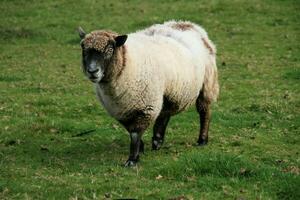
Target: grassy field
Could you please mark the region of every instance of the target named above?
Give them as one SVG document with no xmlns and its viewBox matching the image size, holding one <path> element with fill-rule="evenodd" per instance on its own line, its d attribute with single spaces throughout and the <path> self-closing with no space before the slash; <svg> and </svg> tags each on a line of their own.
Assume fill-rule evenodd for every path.
<svg viewBox="0 0 300 200">
<path fill-rule="evenodd" d="M 45 1 L 39 0 L 0 0 L 0 27 L 0 193 L 0 199 L 110 199 L 123 198 L 158 199 L 300 199 L 300 154 L 300 2 L 296 0 L 255 0 L 251 1 L 241 0 L 186 1 L 156 0 L 149 1 L 133 0 L 112 1 L 86 0 L 75 2 L 68 0 Z M 124 34 L 154 24 L 171 19 L 183 19 L 192 21 L 203 25 L 217 46 L 221 91 L 219 102 L 213 106 L 213 117 L 210 132 L 210 144 L 202 149 L 195 146 L 199 128 L 197 111 L 193 108 L 172 118 L 168 128 L 165 145 L 160 151 L 151 152 L 151 129 L 144 136 L 146 151 L 137 167 L 133 168 L 123 168 L 121 164 L 127 159 L 129 138 L 125 130 L 116 121 L 109 117 L 97 101 L 91 84 L 83 75 L 80 68 L 81 62 L 81 54 L 78 35 L 75 30 L 79 25 L 89 31 L 96 29 L 111 29 Z M 96 129 L 95 131 L 79 137 L 73 137 L 83 132 Z"/>
</svg>

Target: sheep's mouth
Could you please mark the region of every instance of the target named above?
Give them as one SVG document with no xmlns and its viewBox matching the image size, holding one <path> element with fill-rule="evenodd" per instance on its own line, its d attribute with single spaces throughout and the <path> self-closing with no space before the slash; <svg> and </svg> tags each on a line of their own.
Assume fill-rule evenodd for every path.
<svg viewBox="0 0 300 200">
<path fill-rule="evenodd" d="M 89 80 L 94 83 L 97 83 L 101 81 L 101 78 L 100 78 L 93 76 L 94 77 L 89 77 Z"/>
<path fill-rule="evenodd" d="M 101 81 L 97 78 L 90 78 L 90 81 L 92 81 L 90 82 L 97 83 Z"/>
<path fill-rule="evenodd" d="M 99 73 L 95 73 L 97 74 L 89 74 L 88 77 L 91 82 L 96 83 L 100 82 L 104 75 L 105 74 Z"/>
</svg>

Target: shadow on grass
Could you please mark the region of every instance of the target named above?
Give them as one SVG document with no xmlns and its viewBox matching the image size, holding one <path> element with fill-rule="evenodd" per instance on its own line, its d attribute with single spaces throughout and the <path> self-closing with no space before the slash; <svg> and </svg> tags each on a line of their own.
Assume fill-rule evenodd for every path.
<svg viewBox="0 0 300 200">
<path fill-rule="evenodd" d="M 16 39 L 25 39 L 29 38 L 31 39 L 42 36 L 42 33 L 38 31 L 35 30 L 22 27 L 6 28 L 8 27 L 0 27 L 0 39 L 4 41 L 12 41 Z"/>
<path fill-rule="evenodd" d="M 25 135 L 26 139 L 21 137 L 17 138 L 10 138 L 5 142 L 12 145 L 6 145 L 6 148 L 11 148 L 11 154 L 16 154 L 25 159 L 19 161 L 21 166 L 28 165 L 36 167 L 36 168 L 45 167 L 51 170 L 64 170 L 68 172 L 79 172 L 86 168 L 93 169 L 98 168 L 102 165 L 113 165 L 117 164 L 121 166 L 127 157 L 129 149 L 129 140 L 126 134 L 114 130 L 104 129 L 98 129 L 81 135 L 79 134 L 87 130 L 69 127 L 68 132 L 61 132 L 50 126 L 46 129 L 50 129 L 51 133 L 47 133 L 47 138 L 43 137 L 43 132 L 33 131 L 36 133 Z M 38 131 L 41 127 L 37 127 Z M 20 142 L 13 142 L 15 141 L 22 141 Z"/>
<path fill-rule="evenodd" d="M 0 75 L 0 82 L 15 82 L 22 81 L 25 79 L 17 76 L 11 75 L 7 75 L 3 76 L 5 75 Z"/>
</svg>

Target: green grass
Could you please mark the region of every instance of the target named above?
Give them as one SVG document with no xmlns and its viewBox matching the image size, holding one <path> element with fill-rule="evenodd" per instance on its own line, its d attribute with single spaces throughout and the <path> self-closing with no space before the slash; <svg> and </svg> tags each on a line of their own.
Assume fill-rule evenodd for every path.
<svg viewBox="0 0 300 200">
<path fill-rule="evenodd" d="M 299 176 L 300 160 L 300 86 L 300 3 L 296 0 L 255 0 L 251 1 L 241 0 L 185 1 L 157 0 L 149 1 L 131 0 L 113 1 L 87 0 L 75 2 L 69 0 L 49 1 L 1 0 L 0 18 L 0 199 L 93 199 L 113 198 L 164 199 L 175 198 L 200 199 L 300 199 L 300 180 Z M 213 106 L 213 117 L 210 132 L 210 144 L 204 148 L 195 147 L 199 127 L 197 113 L 193 108 L 172 118 L 167 131 L 166 143 L 160 151 L 151 151 L 151 130 L 147 131 L 144 136 L 146 150 L 138 167 L 132 168 L 124 168 L 120 165 L 127 159 L 129 140 L 125 130 L 114 120 L 107 115 L 97 101 L 91 84 L 80 71 L 81 55 L 78 36 L 75 30 L 79 25 L 90 31 L 96 29 L 111 29 L 124 34 L 154 24 L 170 19 L 181 19 L 190 20 L 203 25 L 217 46 L 221 91 L 219 102 Z M 82 132 L 95 129 L 95 131 L 80 137 L 72 137 Z"/>
</svg>

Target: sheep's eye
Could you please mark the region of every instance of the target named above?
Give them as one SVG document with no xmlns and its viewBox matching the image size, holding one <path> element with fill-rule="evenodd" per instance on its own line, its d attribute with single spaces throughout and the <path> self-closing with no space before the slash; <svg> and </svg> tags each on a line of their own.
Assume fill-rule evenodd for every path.
<svg viewBox="0 0 300 200">
<path fill-rule="evenodd" d="M 108 47 L 107 49 L 106 47 L 105 56 L 107 58 L 108 58 L 112 56 L 114 49 L 112 47 Z"/>
<path fill-rule="evenodd" d="M 107 53 L 112 53 L 113 51 L 113 47 L 112 49 L 111 47 L 107 49 Z"/>
</svg>

